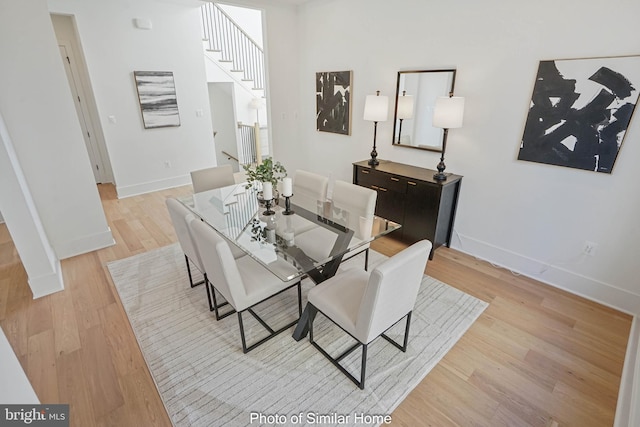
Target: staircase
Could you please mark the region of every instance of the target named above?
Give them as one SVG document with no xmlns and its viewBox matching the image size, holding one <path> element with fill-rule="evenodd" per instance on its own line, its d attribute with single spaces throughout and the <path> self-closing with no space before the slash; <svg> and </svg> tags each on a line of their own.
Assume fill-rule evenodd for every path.
<svg viewBox="0 0 640 427">
<path fill-rule="evenodd" d="M 205 58 L 212 63 L 230 79 L 222 81 L 233 81 L 235 87 L 246 95 L 234 97 L 234 107 L 237 115 L 242 114 L 247 121 L 246 108 L 243 99 L 250 95 L 251 102 L 247 101 L 251 109 L 256 112 L 256 123 L 250 124 L 237 123 L 236 144 L 236 151 L 232 154 L 222 151 L 223 155 L 237 163 L 240 170 L 244 164 L 252 164 L 261 162 L 262 158 L 269 155 L 268 129 L 260 125 L 257 111 L 261 108 L 262 102 L 256 103 L 259 98 L 265 98 L 265 62 L 263 49 L 221 8 L 215 3 L 208 2 L 201 6 L 201 24 Z"/>
<path fill-rule="evenodd" d="M 217 54 L 217 61 L 227 65 L 228 71 L 242 75 L 240 81 L 251 90 L 264 91 L 265 87 L 265 77 L 264 52 L 246 32 L 216 4 L 207 2 L 201 8 L 203 39 L 206 51 L 213 54 Z"/>
</svg>

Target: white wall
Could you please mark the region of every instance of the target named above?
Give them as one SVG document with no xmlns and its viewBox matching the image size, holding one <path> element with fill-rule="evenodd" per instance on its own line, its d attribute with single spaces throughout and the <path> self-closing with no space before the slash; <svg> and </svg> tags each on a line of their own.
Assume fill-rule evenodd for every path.
<svg viewBox="0 0 640 427">
<path fill-rule="evenodd" d="M 640 198 L 635 197 L 640 173 L 634 162 L 640 155 L 640 120 L 633 119 L 612 175 L 525 162 L 516 159 L 539 60 L 638 54 L 640 31 L 635 18 L 640 12 L 640 4 L 620 0 L 607 3 L 607 9 L 621 11 L 602 31 L 604 14 L 601 3 L 593 1 L 490 2 L 475 3 L 459 0 L 447 2 L 400 0 L 393 2 L 378 0 L 327 1 L 306 2 L 299 10 L 300 65 L 300 138 L 296 141 L 274 139 L 275 153 L 280 153 L 286 144 L 303 146 L 290 161 L 318 172 L 335 174 L 335 178 L 351 180 L 351 162 L 367 159 L 372 143 L 373 125 L 362 120 L 364 97 L 378 90 L 394 98 L 397 70 L 448 68 L 457 67 L 456 94 L 467 97 L 464 128 L 450 131 L 446 158 L 447 170 L 464 176 L 453 245 L 460 249 L 629 312 L 640 313 L 640 289 L 635 244 L 640 238 Z M 352 136 L 344 136 L 314 131 L 314 72 L 331 70 L 354 70 Z M 392 120 L 378 125 L 378 157 L 434 169 L 439 154 L 391 146 Z M 580 256 L 585 239 L 599 244 L 595 257 Z"/>
<path fill-rule="evenodd" d="M 221 152 L 224 151 L 238 158 L 236 116 L 235 116 L 233 83 L 227 82 L 220 82 L 218 83 L 208 83 L 208 90 L 210 99 L 211 117 L 214 132 L 216 132 L 215 138 L 216 154 L 218 161 L 218 165 L 228 164 L 232 166 L 235 172 L 239 171 L 239 166 L 236 160 L 230 159 Z"/>
<path fill-rule="evenodd" d="M 52 247 L 43 225 L 21 166 L 11 137 L 1 114 L 0 115 L 0 207 L 7 217 L 7 227 L 20 257 L 28 278 L 28 282 L 34 298 L 36 298 L 62 290 L 64 287 L 60 263 Z"/>
<path fill-rule="evenodd" d="M 74 15 L 97 104 L 109 154 L 119 197 L 190 183 L 189 171 L 216 164 L 204 66 L 200 28 L 199 1 L 115 0 L 106 2 L 71 0 L 49 0 L 50 12 Z M 181 126 L 164 128 L 144 129 L 133 75 L 133 71 L 172 71 L 174 75 Z M 136 18 L 151 20 L 153 27 L 150 31 L 135 28 L 132 20 Z"/>
<path fill-rule="evenodd" d="M 99 199 L 80 128 L 56 42 L 45 0 L 22 2 L 0 0 L 0 113 L 4 118 L 8 133 L 11 137 L 17 158 L 49 241 L 60 259 L 112 244 L 113 240 Z M 11 231 L 9 215 L 5 209 L 8 226 Z"/>
</svg>

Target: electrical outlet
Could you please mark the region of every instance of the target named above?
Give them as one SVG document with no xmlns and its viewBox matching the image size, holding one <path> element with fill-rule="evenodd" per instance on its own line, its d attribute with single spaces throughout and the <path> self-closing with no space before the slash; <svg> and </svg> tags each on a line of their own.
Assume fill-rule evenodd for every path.
<svg viewBox="0 0 640 427">
<path fill-rule="evenodd" d="M 583 253 L 590 256 L 594 256 L 595 255 L 598 244 L 590 241 L 585 241 L 583 249 Z"/>
</svg>

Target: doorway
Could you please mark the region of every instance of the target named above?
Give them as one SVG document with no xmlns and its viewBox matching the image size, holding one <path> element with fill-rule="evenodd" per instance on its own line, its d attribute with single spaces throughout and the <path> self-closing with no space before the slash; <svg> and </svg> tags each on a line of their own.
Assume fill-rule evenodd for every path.
<svg viewBox="0 0 640 427">
<path fill-rule="evenodd" d="M 113 177 L 102 132 L 99 123 L 97 111 L 90 86 L 84 83 L 88 81 L 86 67 L 82 59 L 73 21 L 71 16 L 51 14 L 51 18 L 58 43 L 60 53 L 64 66 L 85 144 L 96 184 L 113 182 Z"/>
</svg>

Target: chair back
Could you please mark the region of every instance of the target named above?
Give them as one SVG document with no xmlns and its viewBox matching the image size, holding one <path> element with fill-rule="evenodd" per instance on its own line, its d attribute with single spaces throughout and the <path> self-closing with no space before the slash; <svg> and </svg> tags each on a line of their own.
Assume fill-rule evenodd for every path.
<svg viewBox="0 0 640 427">
<path fill-rule="evenodd" d="M 366 337 L 366 344 L 372 340 L 413 310 L 424 272 L 432 245 L 429 240 L 421 240 L 388 259 L 375 268 L 371 274 L 359 309 L 355 326 L 358 337 Z"/>
<path fill-rule="evenodd" d="M 228 164 L 207 168 L 190 172 L 193 187 L 195 193 L 206 191 L 235 184 L 235 181 L 232 166 Z"/>
<path fill-rule="evenodd" d="M 172 222 L 178 238 L 179 243 L 184 253 L 196 266 L 200 271 L 204 272 L 204 269 L 200 255 L 189 231 L 189 221 L 195 217 L 186 207 L 177 200 L 173 198 L 166 199 L 166 203 Z"/>
<path fill-rule="evenodd" d="M 374 190 L 343 181 L 336 180 L 333 187 L 332 198 L 333 206 L 339 208 L 344 209 L 349 213 L 346 225 L 351 229 L 356 231 L 356 237 L 363 239 L 368 239 L 371 235 L 371 227 L 376 205 L 377 197 L 377 192 Z"/>
<path fill-rule="evenodd" d="M 296 170 L 293 179 L 293 203 L 311 212 L 317 213 L 318 201 L 325 201 L 327 197 L 328 178 L 324 176 L 302 170 Z"/>
<path fill-rule="evenodd" d="M 247 175 L 245 171 L 241 169 L 240 171 L 236 172 L 233 173 L 234 182 L 237 184 L 239 184 L 247 182 Z"/>
<path fill-rule="evenodd" d="M 189 223 L 190 231 L 199 251 L 202 255 L 202 260 L 203 266 L 209 280 L 214 286 L 234 308 L 238 308 L 238 302 L 244 300 L 246 296 L 244 284 L 234 257 L 227 241 L 208 225 L 198 219 L 194 219 Z"/>
</svg>

